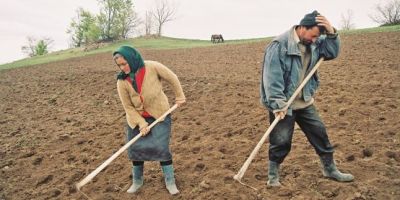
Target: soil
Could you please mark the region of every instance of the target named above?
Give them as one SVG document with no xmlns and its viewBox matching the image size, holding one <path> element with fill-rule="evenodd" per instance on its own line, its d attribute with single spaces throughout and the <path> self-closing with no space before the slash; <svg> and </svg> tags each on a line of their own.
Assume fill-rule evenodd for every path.
<svg viewBox="0 0 400 200">
<path fill-rule="evenodd" d="M 340 183 L 323 177 L 318 157 L 300 129 L 296 126 L 291 152 L 282 165 L 280 172 L 282 188 L 270 188 L 266 186 L 268 153 L 268 141 L 262 148 L 244 175 L 242 181 L 258 190 L 242 185 L 232 179 L 269 126 L 266 109 L 260 104 L 259 91 L 260 74 L 264 50 L 268 42 L 253 43 L 238 45 L 225 45 L 217 44 L 211 47 L 173 50 L 140 50 L 146 59 L 159 61 L 172 69 L 179 77 L 187 98 L 187 103 L 173 114 L 173 130 L 171 144 L 178 187 L 181 193 L 176 196 L 170 196 L 164 186 L 159 163 L 150 161 L 145 164 L 145 184 L 137 194 L 125 193 L 131 182 L 130 172 L 131 167 L 125 152 L 81 189 L 92 199 L 355 199 L 400 199 L 400 52 L 400 32 L 342 35 L 341 55 L 335 60 L 323 62 L 319 70 L 321 85 L 316 97 L 316 105 L 326 125 L 331 142 L 335 148 L 335 160 L 342 171 L 352 173 L 356 179 L 349 183 Z M 87 199 L 74 185 L 95 169 L 121 147 L 125 142 L 124 130 L 125 120 L 124 112 L 117 93 L 115 76 L 117 69 L 111 58 L 110 53 L 106 53 L 30 67 L 0 71 L 0 146 L 0 199 Z M 164 88 L 172 103 L 173 93 L 166 83 Z"/>
</svg>

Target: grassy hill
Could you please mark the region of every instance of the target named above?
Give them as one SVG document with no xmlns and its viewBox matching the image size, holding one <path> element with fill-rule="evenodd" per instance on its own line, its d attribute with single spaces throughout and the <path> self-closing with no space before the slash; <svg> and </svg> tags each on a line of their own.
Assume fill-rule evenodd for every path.
<svg viewBox="0 0 400 200">
<path fill-rule="evenodd" d="M 40 64 L 48 63 L 61 60 L 89 55 L 99 53 L 110 52 L 110 53 L 122 45 L 131 45 L 137 48 L 156 49 L 173 49 L 186 48 L 203 47 L 216 45 L 220 45 L 237 44 L 250 42 L 263 41 L 270 39 L 268 38 L 249 39 L 241 40 L 228 40 L 223 43 L 215 44 L 207 40 L 196 40 L 173 38 L 166 37 L 150 38 L 139 37 L 136 38 L 120 41 L 113 43 L 106 44 L 99 48 L 93 50 L 87 51 L 84 50 L 84 47 L 80 48 L 75 48 L 53 52 L 46 55 L 27 58 L 10 63 L 0 65 L 0 70 L 26 66 Z"/>
<path fill-rule="evenodd" d="M 198 40 L 182 39 L 165 37 L 155 38 L 151 38 L 139 37 L 136 38 L 120 41 L 113 43 L 107 44 L 99 48 L 93 50 L 85 51 L 84 48 L 76 48 L 58 51 L 47 54 L 48 55 L 39 56 L 31 58 L 27 58 L 9 63 L 0 65 L 0 70 L 32 65 L 48 63 L 61 60 L 89 55 L 99 53 L 107 52 L 111 52 L 117 48 L 122 45 L 131 45 L 137 48 L 158 49 L 170 49 L 187 48 L 204 47 L 216 45 L 212 43 L 208 40 Z M 366 33 L 383 32 L 400 31 L 400 24 L 395 26 L 389 26 L 373 28 L 362 29 L 358 29 L 347 31 L 341 31 L 341 34 L 359 34 Z M 273 37 L 267 37 L 265 38 L 248 39 L 238 40 L 227 40 L 223 43 L 217 44 L 222 45 L 237 44 L 253 42 L 266 41 L 270 40 Z"/>
</svg>

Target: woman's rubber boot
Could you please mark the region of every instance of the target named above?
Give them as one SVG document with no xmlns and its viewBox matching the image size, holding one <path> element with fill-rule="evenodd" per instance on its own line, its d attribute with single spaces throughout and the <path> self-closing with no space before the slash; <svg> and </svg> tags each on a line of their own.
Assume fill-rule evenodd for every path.
<svg viewBox="0 0 400 200">
<path fill-rule="evenodd" d="M 161 165 L 164 176 L 164 178 L 167 190 L 168 190 L 171 195 L 174 195 L 179 193 L 179 189 L 178 191 L 177 187 L 175 183 L 174 172 L 174 170 L 172 163 L 171 165 L 166 165 L 162 166 Z"/>
<path fill-rule="evenodd" d="M 273 161 L 269 161 L 269 165 L 268 178 L 267 184 L 268 186 L 277 187 L 281 186 L 281 183 L 279 181 L 279 163 Z"/>
<path fill-rule="evenodd" d="M 143 165 L 138 165 L 140 166 L 132 166 L 132 184 L 128 190 L 126 191 L 129 193 L 133 193 L 137 192 L 139 188 L 143 185 Z"/>
<path fill-rule="evenodd" d="M 320 158 L 323 168 L 323 175 L 326 177 L 334 179 L 340 182 L 349 182 L 354 180 L 354 176 L 351 174 L 341 173 L 337 168 L 334 162 L 333 157 L 333 156 L 328 155 L 330 156 L 320 156 Z"/>
</svg>

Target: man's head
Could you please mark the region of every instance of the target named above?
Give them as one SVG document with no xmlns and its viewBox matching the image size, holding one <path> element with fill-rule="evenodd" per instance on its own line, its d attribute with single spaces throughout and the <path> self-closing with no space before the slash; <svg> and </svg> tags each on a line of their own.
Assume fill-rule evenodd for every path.
<svg viewBox="0 0 400 200">
<path fill-rule="evenodd" d="M 326 29 L 322 26 L 318 26 L 318 22 L 316 22 L 316 17 L 321 14 L 319 14 L 318 11 L 313 11 L 312 13 L 306 14 L 302 20 L 300 22 L 296 29 L 298 35 L 301 42 L 306 45 L 309 45 L 315 42 L 321 34 L 325 34 L 326 33 Z"/>
</svg>

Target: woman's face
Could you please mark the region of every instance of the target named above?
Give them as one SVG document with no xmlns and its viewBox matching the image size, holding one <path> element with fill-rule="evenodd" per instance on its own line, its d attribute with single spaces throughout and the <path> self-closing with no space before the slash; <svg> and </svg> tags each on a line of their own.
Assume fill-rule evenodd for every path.
<svg viewBox="0 0 400 200">
<path fill-rule="evenodd" d="M 115 61 L 117 65 L 120 69 L 122 71 L 126 74 L 129 74 L 131 70 L 130 71 L 130 67 L 127 61 L 122 57 L 118 57 Z"/>
</svg>

